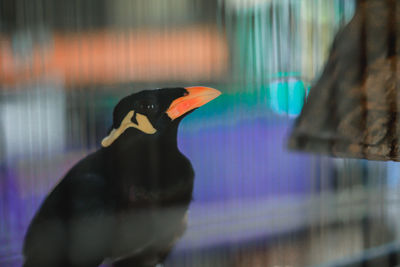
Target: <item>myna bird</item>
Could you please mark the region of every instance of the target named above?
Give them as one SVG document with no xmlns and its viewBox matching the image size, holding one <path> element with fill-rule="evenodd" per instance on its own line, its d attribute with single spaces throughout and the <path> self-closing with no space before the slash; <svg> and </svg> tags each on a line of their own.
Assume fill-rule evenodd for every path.
<svg viewBox="0 0 400 267">
<path fill-rule="evenodd" d="M 102 141 L 100 149 L 83 159 L 70 169 L 62 180 L 47 197 L 34 217 L 28 229 L 23 247 L 24 259 L 24 267 L 42 267 L 97 266 L 104 262 L 111 262 L 115 267 L 126 266 L 134 267 L 155 266 L 164 261 L 172 248 L 184 231 L 186 226 L 187 210 L 192 198 L 194 172 L 191 163 L 179 150 L 177 144 L 177 133 L 179 124 L 184 117 L 192 111 L 219 96 L 220 91 L 207 87 L 189 87 L 185 88 L 170 88 L 142 91 L 123 98 L 114 108 L 112 129 Z"/>
</svg>

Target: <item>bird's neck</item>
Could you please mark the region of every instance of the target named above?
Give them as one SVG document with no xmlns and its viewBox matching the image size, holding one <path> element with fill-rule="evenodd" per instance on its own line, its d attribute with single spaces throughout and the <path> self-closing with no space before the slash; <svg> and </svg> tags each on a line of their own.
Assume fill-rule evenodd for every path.
<svg viewBox="0 0 400 267">
<path fill-rule="evenodd" d="M 110 163 L 111 161 L 113 171 L 122 176 L 133 175 L 139 176 L 143 174 L 147 174 L 154 171 L 162 171 L 167 168 L 178 158 L 182 157 L 177 145 L 177 129 L 169 129 L 169 131 L 165 131 L 161 134 L 157 133 L 152 135 L 136 134 L 129 135 L 129 133 L 115 142 L 108 151 L 108 156 Z"/>
<path fill-rule="evenodd" d="M 169 129 L 161 134 L 157 133 L 153 135 L 142 135 L 137 142 L 132 143 L 128 146 L 130 152 L 135 149 L 140 149 L 144 153 L 149 152 L 153 152 L 157 151 L 161 155 L 169 154 L 172 152 L 178 152 L 177 137 L 177 129 L 171 128 L 173 129 Z"/>
<path fill-rule="evenodd" d="M 132 128 L 128 129 L 126 135 L 122 136 L 110 147 L 110 151 L 117 154 L 130 156 L 128 155 L 134 152 L 134 154 L 147 152 L 156 148 L 161 153 L 171 151 L 178 149 L 177 142 L 177 127 L 172 127 L 160 133 L 159 131 L 154 134 L 146 134 Z"/>
<path fill-rule="evenodd" d="M 120 142 L 116 142 L 110 149 L 107 156 L 111 165 L 109 177 L 114 185 L 120 190 L 125 191 L 123 195 L 127 198 L 133 194 L 139 196 L 141 191 L 150 196 L 160 194 L 160 197 L 171 198 L 167 195 L 179 196 L 178 199 L 182 198 L 186 201 L 191 198 L 193 182 L 193 177 L 191 164 L 183 154 L 178 150 L 177 143 L 177 131 L 171 131 L 162 135 L 144 136 L 144 135 L 132 137 L 129 141 Z"/>
</svg>

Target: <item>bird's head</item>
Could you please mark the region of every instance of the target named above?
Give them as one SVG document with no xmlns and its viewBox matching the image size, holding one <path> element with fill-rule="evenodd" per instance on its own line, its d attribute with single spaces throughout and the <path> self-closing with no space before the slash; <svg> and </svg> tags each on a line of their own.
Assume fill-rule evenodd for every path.
<svg viewBox="0 0 400 267">
<path fill-rule="evenodd" d="M 169 88 L 150 90 L 145 90 L 128 96 L 122 99 L 116 106 L 113 113 L 113 122 L 112 129 L 107 137 L 102 140 L 102 146 L 107 147 L 111 145 L 129 129 L 131 134 L 150 135 L 159 135 L 171 129 L 177 128 L 177 126 L 182 119 L 193 110 L 205 104 L 219 96 L 221 93 L 215 89 L 207 87 L 187 87 L 185 88 Z"/>
</svg>

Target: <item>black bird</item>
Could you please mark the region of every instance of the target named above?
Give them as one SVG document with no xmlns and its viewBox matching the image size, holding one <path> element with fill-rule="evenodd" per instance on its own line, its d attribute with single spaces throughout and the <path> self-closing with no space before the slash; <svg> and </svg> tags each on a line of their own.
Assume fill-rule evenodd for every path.
<svg viewBox="0 0 400 267">
<path fill-rule="evenodd" d="M 104 262 L 110 262 L 117 267 L 126 266 L 135 267 L 154 266 L 163 262 L 178 239 L 185 231 L 187 210 L 192 197 L 194 174 L 190 161 L 177 148 L 177 133 L 180 120 L 192 111 L 220 95 L 218 90 L 205 87 L 188 87 L 186 88 L 170 88 L 142 91 L 123 98 L 114 109 L 112 129 L 102 143 L 102 147 L 76 164 L 47 197 L 31 222 L 26 235 L 23 249 L 24 257 L 24 267 L 66 267 L 79 266 L 86 267 L 97 266 Z"/>
</svg>

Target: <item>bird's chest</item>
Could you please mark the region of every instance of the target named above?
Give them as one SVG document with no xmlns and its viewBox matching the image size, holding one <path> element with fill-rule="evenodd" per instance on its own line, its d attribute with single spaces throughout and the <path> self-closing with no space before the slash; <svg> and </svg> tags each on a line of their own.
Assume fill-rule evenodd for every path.
<svg viewBox="0 0 400 267">
<path fill-rule="evenodd" d="M 135 168 L 130 171 L 125 171 L 119 174 L 118 177 L 115 190 L 115 195 L 118 200 L 121 209 L 140 207 L 150 208 L 154 206 L 187 205 L 191 200 L 193 188 L 193 175 L 190 168 L 186 166 L 177 166 L 169 165 L 167 166 L 158 166 L 157 171 L 146 166 Z M 189 172 L 185 170 L 189 168 Z"/>
<path fill-rule="evenodd" d="M 148 253 L 157 255 L 168 252 L 183 234 L 186 228 L 187 220 L 187 207 L 180 207 L 156 208 L 149 205 L 147 207 L 127 209 L 119 213 L 115 229 L 116 233 L 113 248 L 113 259 L 119 258 L 134 257 L 139 254 Z"/>
</svg>

